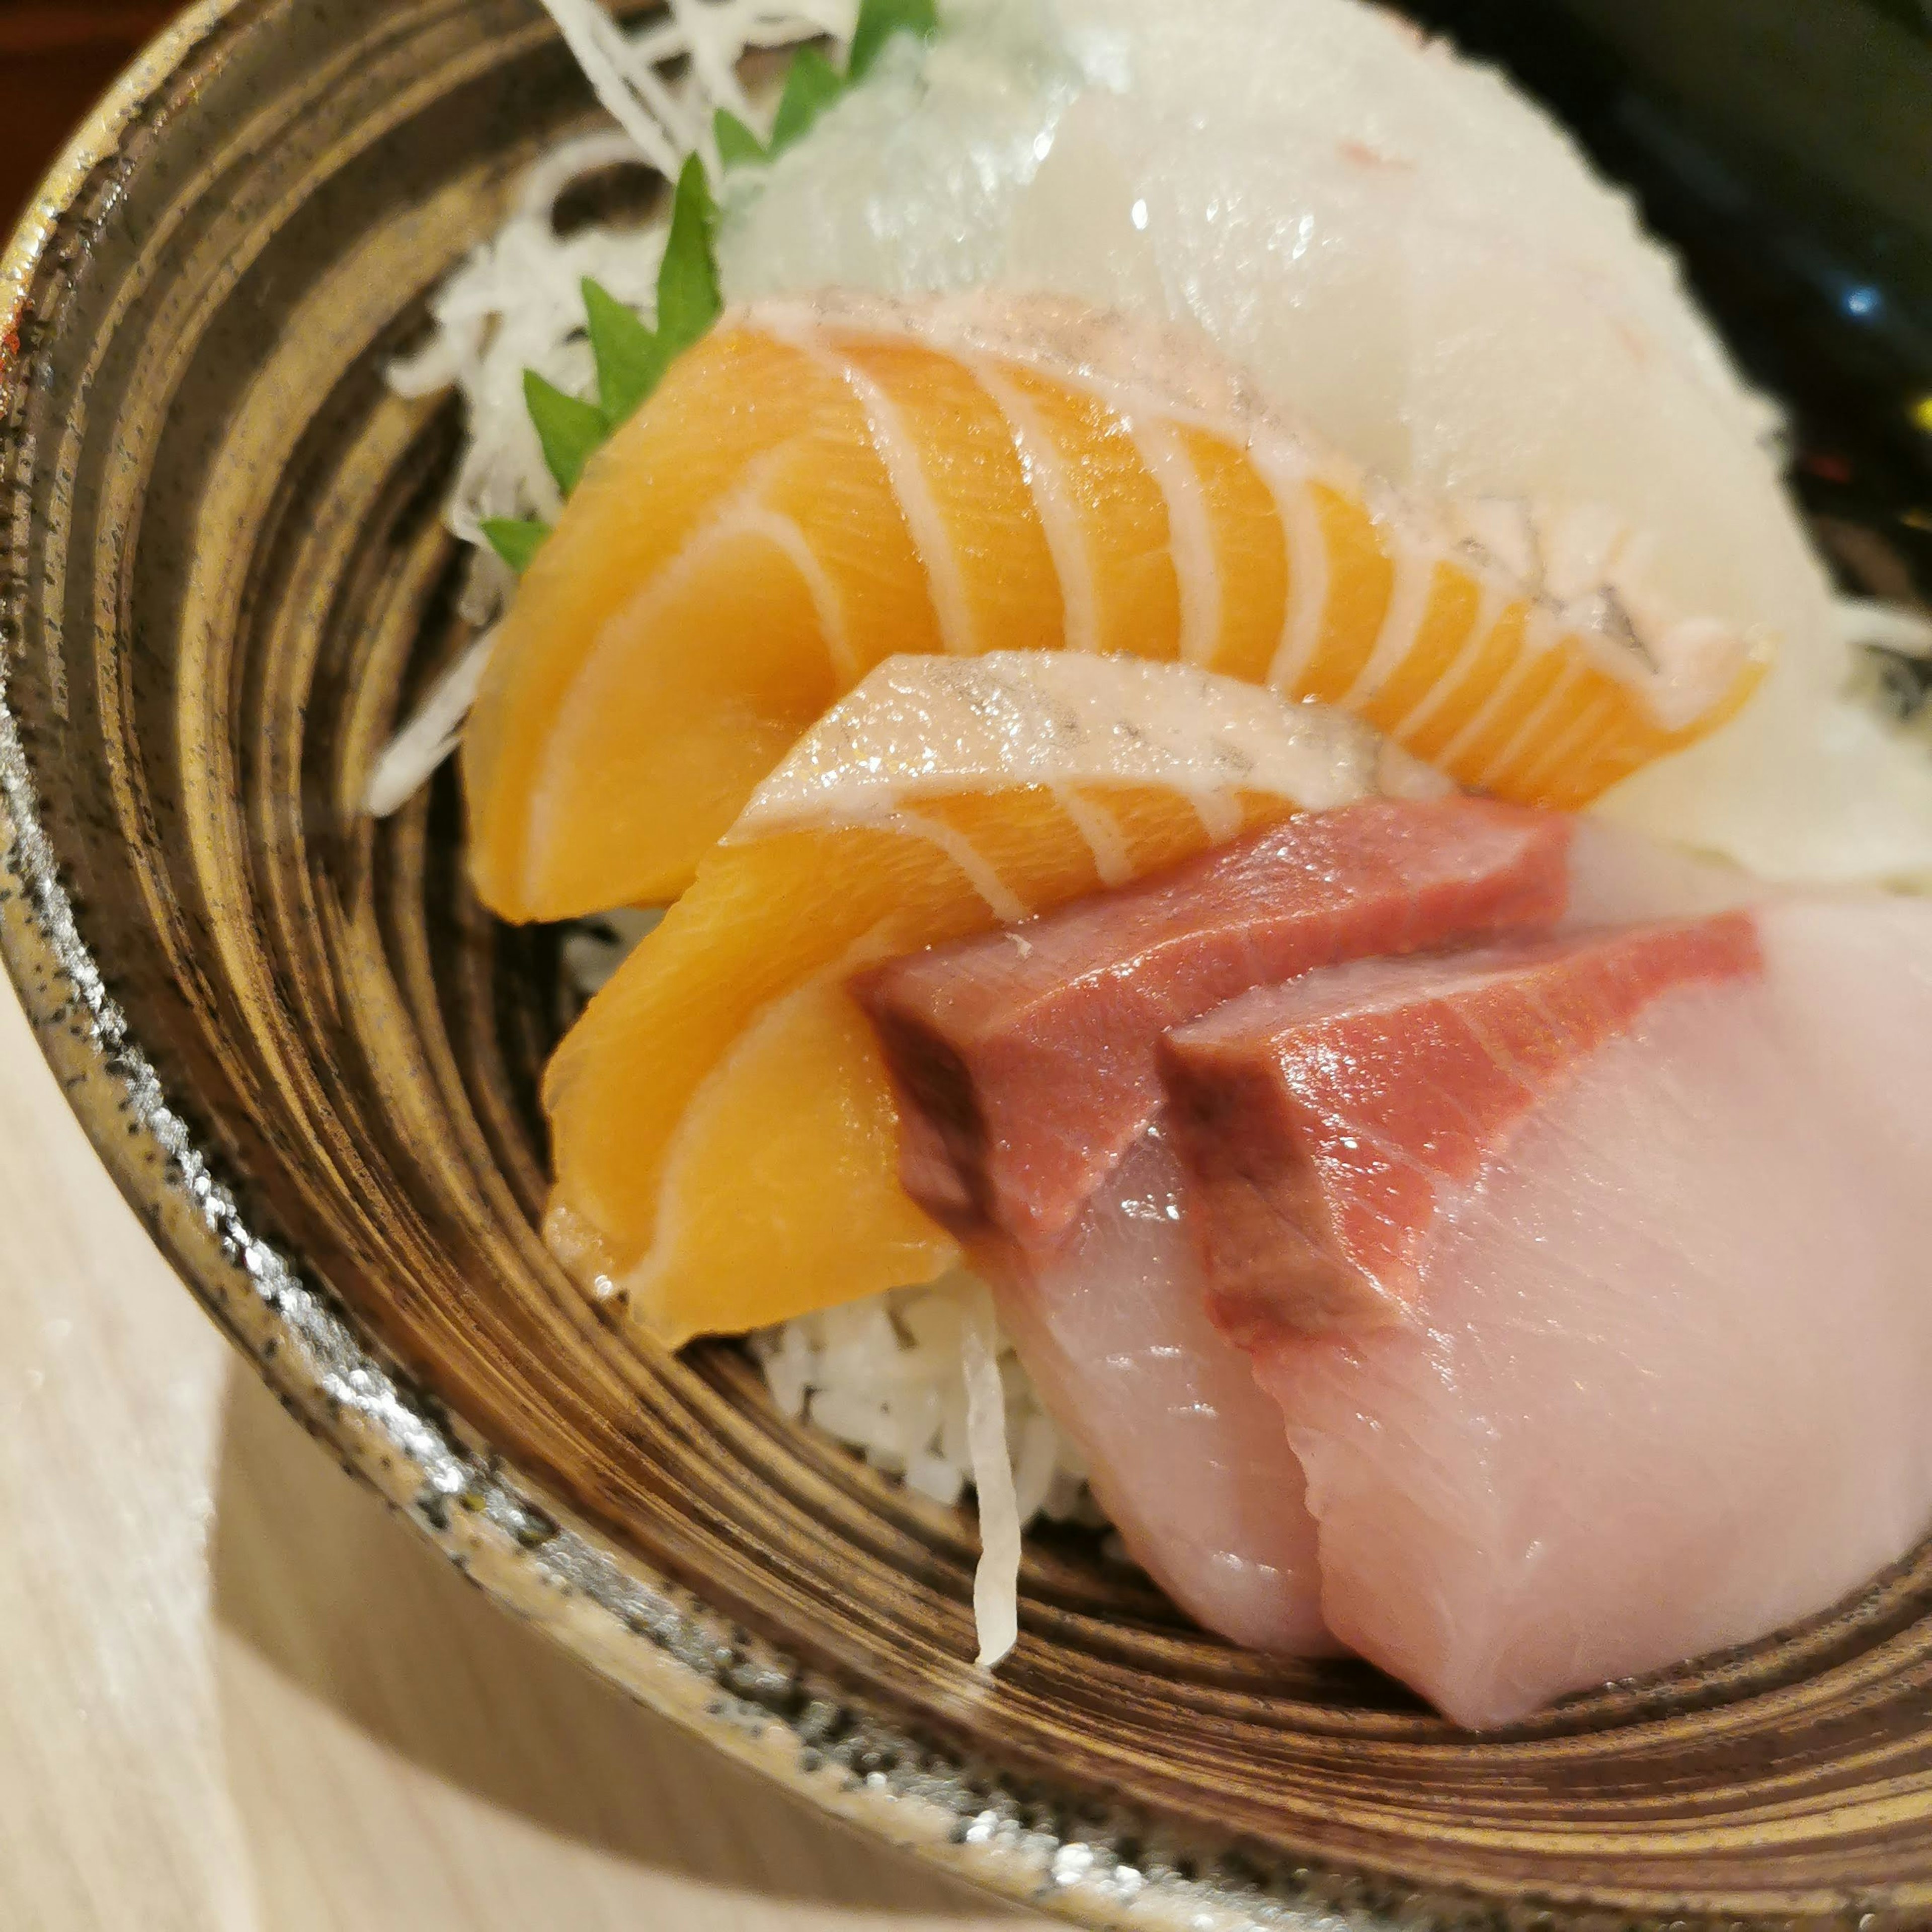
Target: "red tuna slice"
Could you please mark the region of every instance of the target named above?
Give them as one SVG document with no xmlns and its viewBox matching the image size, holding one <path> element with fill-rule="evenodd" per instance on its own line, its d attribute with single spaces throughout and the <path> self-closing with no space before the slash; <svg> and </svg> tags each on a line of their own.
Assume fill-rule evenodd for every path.
<svg viewBox="0 0 1932 1932">
<path fill-rule="evenodd" d="M 1738 911 L 1705 920 L 1593 932 L 1439 958 L 1360 962 L 1251 992 L 1164 1040 L 1158 1055 L 1173 1136 L 1190 1182 L 1189 1210 L 1214 1320 L 1234 1340 L 1251 1347 L 1282 1331 L 1316 1334 L 1372 1328 L 1402 1320 L 1418 1299 L 1423 1262 L 1442 1204 L 1475 1180 L 1550 1091 L 1668 991 L 1755 975 L 1762 963 L 1751 917 Z"/>
<path fill-rule="evenodd" d="M 1474 799 L 1377 800 L 1300 817 L 1216 850 L 1161 877 L 1093 896 L 1028 925 L 893 961 L 857 976 L 853 988 L 874 1023 L 901 1101 L 902 1180 L 911 1196 L 967 1242 L 992 1234 L 1044 1247 L 1067 1232 L 1096 1185 L 1152 1119 L 1160 1100 L 1154 1050 L 1161 1034 L 1244 991 L 1344 960 L 1414 952 L 1553 923 L 1565 909 L 1570 821 L 1563 817 Z"/>
<path fill-rule="evenodd" d="M 1208 1317 L 1183 1208 L 1179 1166 L 1156 1125 L 1131 1148 L 1102 1184 L 1066 1240 L 1048 1256 L 1004 1243 L 975 1250 L 973 1259 L 992 1284 L 1003 1324 L 1048 1408 L 1084 1454 L 1091 1486 L 1138 1563 L 1202 1626 L 1250 1648 L 1285 1654 L 1321 1654 L 1338 1648 L 1323 1622 L 1315 1522 L 1306 1507 L 1304 1479 L 1276 1401 L 1257 1382 L 1248 1357 L 1216 1331 Z"/>
</svg>

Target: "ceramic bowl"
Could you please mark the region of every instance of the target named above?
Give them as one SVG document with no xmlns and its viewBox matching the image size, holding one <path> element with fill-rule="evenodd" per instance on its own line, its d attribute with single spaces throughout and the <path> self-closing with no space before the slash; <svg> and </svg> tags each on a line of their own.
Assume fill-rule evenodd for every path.
<svg viewBox="0 0 1932 1932">
<path fill-rule="evenodd" d="M 398 398 L 382 370 L 422 331 L 430 292 L 504 216 L 520 170 L 596 110 L 546 18 L 524 0 L 216 0 L 190 13 L 126 77 L 56 169 L 0 267 L 0 944 L 43 1042 L 100 1153 L 192 1289 L 298 1415 L 490 1594 L 622 1687 L 822 1808 L 948 1868 L 1090 1925 L 1210 1928 L 1253 1924 L 1916 1922 L 1932 1907 L 1932 1570 L 1915 1561 L 1835 1615 L 1768 1646 L 1576 1699 L 1502 1736 L 1462 1736 L 1364 1667 L 1273 1664 L 1202 1636 L 1078 1536 L 1039 1543 L 1026 1562 L 1018 1649 L 994 1682 L 971 1664 L 973 1528 L 781 1418 L 736 1346 L 641 1354 L 606 1324 L 552 1262 L 535 1232 L 545 1168 L 534 1082 L 560 1022 L 555 935 L 496 926 L 466 892 L 452 776 L 380 826 L 357 810 L 372 761 L 400 714 L 462 645 L 459 555 L 439 515 L 462 428 L 453 402 Z"/>
</svg>

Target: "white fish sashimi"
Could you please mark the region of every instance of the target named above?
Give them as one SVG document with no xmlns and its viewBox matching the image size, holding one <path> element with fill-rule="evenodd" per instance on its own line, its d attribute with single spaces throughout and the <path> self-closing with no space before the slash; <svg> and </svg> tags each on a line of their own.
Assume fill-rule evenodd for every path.
<svg viewBox="0 0 1932 1932">
<path fill-rule="evenodd" d="M 1564 925 L 1568 929 L 1607 926 L 1642 920 L 1696 918 L 1756 904 L 1768 896 L 1764 883 L 1736 865 L 1660 844 L 1616 824 L 1582 818 L 1574 822 L 1570 849 L 1570 897 Z"/>
<path fill-rule="evenodd" d="M 1615 787 L 1595 808 L 1606 817 L 1655 837 L 1683 838 L 1729 854 L 1770 880 L 1823 883 L 1876 880 L 1924 889 L 1932 880 L 1932 759 L 1924 742 L 1842 692 L 1852 676 L 1850 653 L 1832 634 L 1814 650 L 1806 646 L 1804 632 L 1794 630 L 1774 670 L 1738 718 L 1702 745 L 1662 760 Z"/>
<path fill-rule="evenodd" d="M 1288 1446 L 1279 1408 L 1256 1383 L 1246 1358 L 1211 1327 L 1178 1199 L 1179 1174 L 1166 1144 L 1150 1133 L 1124 1160 L 1066 1247 L 1052 1258 L 979 1258 L 994 1286 L 1002 1324 L 1047 1408 L 1078 1443 L 1088 1465 L 1090 1484 L 1135 1557 L 1174 1601 L 1202 1624 L 1248 1647 L 1281 1654 L 1318 1654 L 1336 1648 L 1322 1620 L 1314 1524 L 1304 1504 L 1302 1473 Z"/>
<path fill-rule="evenodd" d="M 1051 148 L 1054 126 L 1087 79 L 1051 8 L 1040 0 L 968 0 L 946 8 L 942 34 L 928 49 L 906 40 L 888 48 L 866 84 L 846 94 L 814 123 L 810 136 L 762 168 L 733 170 L 724 179 L 719 262 L 726 292 L 734 299 L 835 286 L 907 294 L 980 286 L 998 278 L 1016 202 Z"/>
<path fill-rule="evenodd" d="M 1262 1342 L 1258 1372 L 1283 1406 L 1319 1524 L 1324 1616 L 1336 1635 L 1471 1726 L 1508 1724 L 1562 1693 L 1751 1640 L 1828 1607 L 1903 1555 L 1932 1522 L 1931 1295 L 1932 907 L 1904 902 L 1800 899 L 1756 912 L 1762 976 L 1670 992 L 1555 1087 L 1470 1185 L 1438 1195 L 1409 1324 Z"/>
</svg>

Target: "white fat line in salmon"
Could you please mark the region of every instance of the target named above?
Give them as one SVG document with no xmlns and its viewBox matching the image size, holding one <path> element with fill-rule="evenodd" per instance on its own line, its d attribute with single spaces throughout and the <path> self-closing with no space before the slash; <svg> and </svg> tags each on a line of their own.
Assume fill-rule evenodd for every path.
<svg viewBox="0 0 1932 1932">
<path fill-rule="evenodd" d="M 759 536 L 777 548 L 796 568 L 812 602 L 826 649 L 836 674 L 851 682 L 862 673 L 851 645 L 842 598 L 820 560 L 794 521 L 759 500 L 778 452 L 773 452 L 754 465 L 746 482 L 658 572 L 640 599 L 621 611 L 615 622 L 626 628 L 649 624 L 656 611 L 678 592 L 718 546 L 741 536 Z M 544 818 L 546 794 L 540 792 L 533 811 L 530 850 L 540 850 L 550 831 Z M 586 700 L 581 689 L 568 700 L 572 706 Z"/>
<path fill-rule="evenodd" d="M 756 529 L 772 539 L 772 526 L 786 521 L 762 502 L 764 486 L 787 454 L 782 448 L 765 452 L 746 466 L 744 479 L 706 524 L 692 533 L 638 595 L 610 618 L 587 662 L 592 662 L 608 633 L 648 626 L 657 613 L 705 563 L 718 544 Z M 535 867 L 536 854 L 545 849 L 554 835 L 554 788 L 545 784 L 536 788 L 525 846 L 526 868 Z M 558 719 L 561 742 L 572 742 L 580 731 L 578 711 L 601 702 L 593 679 L 580 678 L 566 699 Z M 820 604 L 814 578 L 824 576 L 816 562 L 805 578 L 823 625 L 828 618 L 838 621 L 842 607 L 828 583 L 824 587 L 832 602 Z M 836 657 L 844 634 L 842 620 L 826 632 L 827 653 Z"/>
<path fill-rule="evenodd" d="M 1542 782 L 1547 776 L 1561 772 L 1570 757 L 1581 747 L 1594 742 L 1599 733 L 1615 721 L 1618 706 L 1614 692 L 1604 692 L 1588 704 L 1568 729 L 1556 736 L 1526 768 L 1522 776 L 1525 784 Z"/>
<path fill-rule="evenodd" d="M 775 471 L 781 466 L 787 453 L 781 448 L 764 452 L 747 464 L 742 480 L 706 522 L 692 530 L 681 547 L 666 560 L 612 622 L 624 626 L 649 621 L 664 600 L 677 593 L 719 543 L 752 530 L 762 518 L 766 525 L 784 520 L 764 501 L 764 493 Z M 840 608 L 835 596 L 831 608 Z"/>
<path fill-rule="evenodd" d="M 1564 667 L 1540 702 L 1532 706 L 1528 714 L 1485 769 L 1474 777 L 1474 784 L 1478 790 L 1492 790 L 1504 773 L 1542 740 L 1553 716 L 1560 716 L 1562 707 L 1574 701 L 1576 690 L 1583 676 L 1582 667 L 1573 662 Z"/>
<path fill-rule="evenodd" d="M 1199 819 L 1210 842 L 1218 844 L 1233 838 L 1241 829 L 1245 814 L 1238 794 L 1231 787 L 1180 787 L 1180 790 Z"/>
<path fill-rule="evenodd" d="M 920 812 L 901 808 L 886 811 L 873 821 L 884 829 L 900 831 L 924 840 L 937 848 L 956 866 L 1000 923 L 1011 925 L 1025 920 L 1031 911 L 1006 885 L 996 869 L 962 833 Z"/>
<path fill-rule="evenodd" d="M 648 1306 L 656 1277 L 685 1245 L 676 1204 L 685 1198 L 684 1172 L 693 1148 L 701 1142 L 703 1124 L 708 1112 L 728 1094 L 735 1070 L 763 1050 L 767 1041 L 784 1039 L 794 1012 L 814 998 L 829 970 L 790 988 L 754 1012 L 729 1048 L 694 1086 L 664 1147 L 651 1245 L 624 1275 L 618 1289 Z"/>
<path fill-rule="evenodd" d="M 1081 518 L 1072 504 L 1060 458 L 1031 403 L 983 358 L 975 358 L 964 365 L 1000 413 L 1006 428 L 1041 527 L 1062 594 L 1064 643 L 1066 650 L 1092 653 L 1100 648 L 1098 602 L 1093 562 Z"/>
<path fill-rule="evenodd" d="M 853 648 L 842 599 L 836 584 L 795 520 L 762 503 L 748 507 L 737 514 L 725 535 L 762 535 L 794 565 L 806 586 L 835 672 L 845 685 L 856 684 L 865 670 Z"/>
<path fill-rule="evenodd" d="M 1179 656 L 1184 662 L 1203 666 L 1210 664 L 1216 653 L 1222 626 L 1222 586 L 1215 554 L 1212 524 L 1200 476 L 1181 434 L 1174 424 L 1156 420 L 1130 420 L 1130 428 L 1138 452 L 1161 490 L 1168 518 L 1170 551 L 1178 580 L 1180 600 Z"/>
<path fill-rule="evenodd" d="M 1290 693 L 1314 658 L 1323 635 L 1330 590 L 1330 562 L 1307 467 L 1283 449 L 1265 450 L 1258 443 L 1249 452 L 1274 500 L 1283 531 L 1288 575 L 1288 595 L 1282 632 L 1266 677 L 1267 686 L 1278 694 Z"/>
<path fill-rule="evenodd" d="M 812 329 L 800 326 L 781 331 L 767 324 L 768 332 L 826 369 L 851 393 L 865 414 L 868 437 L 885 470 L 928 583 L 944 650 L 951 655 L 968 655 L 980 647 L 961 566 L 920 458 L 899 412 L 880 386 Z"/>
<path fill-rule="evenodd" d="M 1133 875 L 1131 856 L 1114 815 L 1097 800 L 1084 797 L 1072 786 L 1057 784 L 1051 788 L 1052 794 L 1088 848 L 1102 884 L 1109 887 L 1124 884 Z"/>
<path fill-rule="evenodd" d="M 1384 531 L 1394 562 L 1394 576 L 1389 601 L 1376 641 L 1353 682 L 1336 702 L 1344 710 L 1357 710 L 1376 694 L 1391 676 L 1402 667 L 1418 643 L 1433 592 L 1438 556 L 1435 547 L 1420 542 L 1407 533 L 1391 529 Z"/>
<path fill-rule="evenodd" d="M 1549 653 L 1558 646 L 1563 634 L 1556 620 L 1543 607 L 1532 606 L 1528 611 L 1513 661 L 1495 683 L 1486 698 L 1434 760 L 1444 770 L 1456 770 L 1459 760 L 1518 700 L 1520 686 L 1538 670 Z"/>
<path fill-rule="evenodd" d="M 1425 725 L 1437 710 L 1458 691 L 1462 680 L 1490 640 L 1513 598 L 1507 588 L 1486 578 L 1480 580 L 1480 599 L 1469 631 L 1448 666 L 1436 678 L 1417 704 L 1402 718 L 1388 721 L 1390 737 L 1408 737 Z"/>
<path fill-rule="evenodd" d="M 664 1148 L 651 1246 L 606 1293 L 599 1288 L 600 1300 L 617 1295 L 649 1304 L 655 1276 L 684 1250 L 684 1238 L 676 1211 L 676 1204 L 685 1198 L 684 1169 L 692 1148 L 701 1143 L 706 1115 L 729 1094 L 738 1070 L 764 1052 L 769 1042 L 788 1038 L 794 1014 L 818 998 L 827 983 L 842 983 L 854 972 L 887 956 L 890 949 L 874 928 L 854 942 L 835 961 L 754 1009 L 728 1048 L 694 1084 Z M 581 1252 L 595 1253 L 602 1246 L 598 1237 L 587 1234 L 576 1236 Z M 555 1240 L 552 1230 L 561 1210 L 553 1208 L 546 1220 L 546 1238 Z"/>
</svg>

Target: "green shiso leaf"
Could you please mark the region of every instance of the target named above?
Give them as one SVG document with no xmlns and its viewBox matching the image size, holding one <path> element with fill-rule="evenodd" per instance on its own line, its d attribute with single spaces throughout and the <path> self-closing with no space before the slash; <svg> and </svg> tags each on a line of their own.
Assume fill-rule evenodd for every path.
<svg viewBox="0 0 1932 1932">
<path fill-rule="evenodd" d="M 728 170 L 737 166 L 761 163 L 767 158 L 765 148 L 752 129 L 738 117 L 726 110 L 719 109 L 714 116 L 714 133 L 722 166 Z"/>
<path fill-rule="evenodd" d="M 934 0 L 862 0 L 852 38 L 848 73 L 848 81 L 860 81 L 868 74 L 892 37 L 906 32 L 926 39 L 937 32 L 938 22 Z"/>
<path fill-rule="evenodd" d="M 611 296 L 595 280 L 586 278 L 581 284 L 590 338 L 597 370 L 599 404 L 608 432 L 616 429 L 634 412 L 656 386 L 668 357 L 658 336 L 628 307 Z"/>
<path fill-rule="evenodd" d="M 561 491 L 567 496 L 575 487 L 586 461 L 608 433 L 604 413 L 598 406 L 566 394 L 534 370 L 526 370 L 523 382 L 526 405 L 539 438 L 545 462 Z"/>
<path fill-rule="evenodd" d="M 800 138 L 843 89 L 844 80 L 818 48 L 808 44 L 799 49 L 791 62 L 773 124 L 770 152 L 776 156 Z"/>
<path fill-rule="evenodd" d="M 723 309 L 715 250 L 716 208 L 701 160 L 694 154 L 684 164 L 675 190 L 671 221 L 658 284 L 658 341 L 665 361 L 699 340 Z"/>
<path fill-rule="evenodd" d="M 658 325 L 655 332 L 627 307 L 588 278 L 582 284 L 587 328 L 597 372 L 599 400 L 595 404 L 569 396 L 533 370 L 524 372 L 524 397 L 549 470 L 566 497 L 574 490 L 591 455 L 652 392 L 671 358 L 701 337 L 722 310 L 714 247 L 716 207 L 700 159 L 693 154 L 680 174 L 658 286 Z"/>
<path fill-rule="evenodd" d="M 574 490 L 592 454 L 651 395 L 672 358 L 700 339 L 723 310 L 716 248 L 718 209 L 701 160 L 688 156 L 674 186 L 670 223 L 658 277 L 656 329 L 591 278 L 582 283 L 588 334 L 597 371 L 598 400 L 595 404 L 566 394 L 535 371 L 524 372 L 524 397 L 549 470 L 566 497 Z M 713 118 L 720 162 L 727 168 L 766 161 L 800 139 L 850 82 L 864 78 L 894 35 L 907 32 L 927 38 L 938 30 L 934 0 L 861 0 L 846 75 L 840 75 L 818 47 L 805 45 L 792 58 L 767 149 L 741 118 L 721 108 Z M 548 524 L 532 520 L 492 518 L 482 526 L 485 538 L 513 569 L 522 573 L 550 532 Z"/>
<path fill-rule="evenodd" d="M 484 520 L 481 526 L 484 537 L 504 562 L 519 575 L 523 574 L 550 532 L 550 526 L 542 521 L 496 518 Z"/>
</svg>

